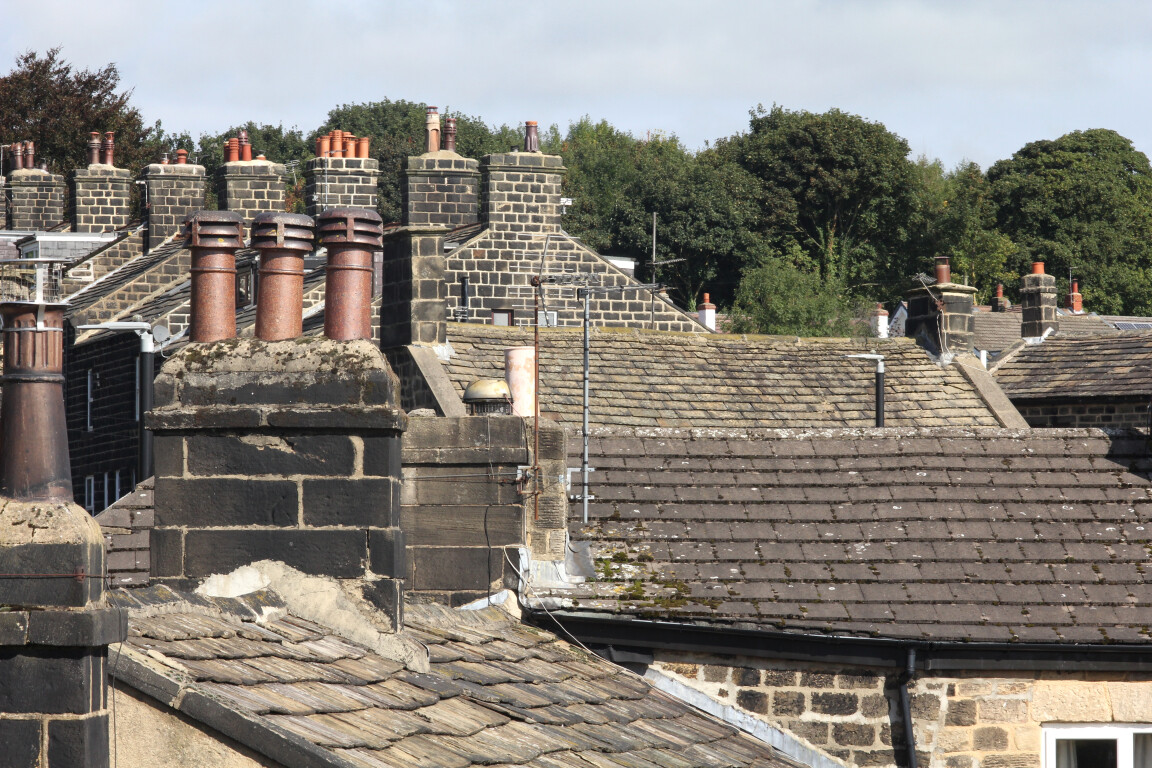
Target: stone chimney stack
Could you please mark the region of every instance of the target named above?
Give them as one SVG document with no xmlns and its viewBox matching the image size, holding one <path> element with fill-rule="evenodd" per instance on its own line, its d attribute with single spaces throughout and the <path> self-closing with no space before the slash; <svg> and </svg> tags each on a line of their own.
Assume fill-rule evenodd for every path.
<svg viewBox="0 0 1152 768">
<path fill-rule="evenodd" d="M 13 230 L 45 231 L 64 222 L 64 193 L 65 185 L 63 177 L 35 167 L 35 147 L 33 141 L 15 143 L 8 148 L 12 170 L 8 173 L 4 189 L 6 216 L 6 229 Z"/>
<path fill-rule="evenodd" d="M 949 258 L 945 257 L 936 257 L 935 282 L 911 290 L 908 300 L 908 316 L 905 327 L 907 336 L 916 338 L 921 345 L 934 354 L 971 352 L 973 348 L 974 322 L 972 313 L 976 288 L 954 283 L 951 279 Z"/>
<path fill-rule="evenodd" d="M 1066 308 L 1073 312 L 1078 314 L 1083 312 L 1082 299 L 1082 295 L 1079 291 L 1078 286 L 1078 281 L 1073 280 L 1071 290 L 1066 298 Z"/>
<path fill-rule="evenodd" d="M 126 227 L 130 217 L 130 196 L 133 179 L 130 170 L 117 168 L 108 163 L 114 160 L 113 133 L 109 131 L 102 142 L 99 132 L 91 132 L 88 144 L 88 164 L 86 168 L 76 169 L 72 175 L 73 198 L 73 230 L 77 232 L 100 232 L 116 230 Z"/>
<path fill-rule="evenodd" d="M 1043 336 L 1047 330 L 1055 331 L 1057 327 L 1056 311 L 1057 303 L 1057 294 L 1054 276 L 1045 274 L 1044 262 L 1033 262 L 1031 274 L 1024 276 L 1020 296 L 1022 315 L 1021 335 L 1025 338 L 1035 338 Z"/>
<path fill-rule="evenodd" d="M 0 615 L 0 741 L 4 746 L 4 764 L 50 768 L 106 768 L 109 764 L 109 711 L 107 707 L 107 649 L 126 637 L 126 625 L 118 611 L 107 606 L 104 594 L 105 569 L 103 536 L 93 518 L 72 500 L 63 397 L 63 320 L 65 305 L 59 300 L 58 264 L 34 262 L 23 265 L 4 264 L 0 280 L 0 313 L 3 317 L 4 396 L 0 411 L 3 450 L 0 457 L 0 590 L 8 610 Z"/>
<path fill-rule="evenodd" d="M 323 211 L 335 207 L 354 207 L 375 210 L 377 206 L 379 167 L 378 161 L 369 157 L 369 137 L 358 137 L 337 129 L 328 134 L 317 138 L 315 158 L 307 163 L 304 169 L 306 213 L 314 218 Z"/>
<path fill-rule="evenodd" d="M 204 207 L 206 177 L 204 166 L 188 164 L 184 160 L 186 153 L 181 157 L 178 152 L 178 162 L 174 164 L 153 163 L 145 167 L 142 175 L 146 188 L 145 204 L 147 213 L 148 239 L 148 249 L 154 248 L 167 238 L 182 232 L 185 222 L 196 212 Z"/>
<path fill-rule="evenodd" d="M 561 208 L 560 204 L 561 182 L 566 171 L 559 156 L 540 154 L 535 122 L 526 124 L 525 144 L 526 151 L 487 155 L 480 164 L 482 181 L 485 191 L 484 219 L 493 230 L 493 234 L 506 233 L 506 237 L 514 239 L 529 235 L 544 235 L 560 231 Z"/>
<path fill-rule="evenodd" d="M 220 168 L 216 177 L 216 190 L 220 209 L 239 213 L 244 220 L 246 240 L 254 217 L 263 212 L 283 212 L 285 208 L 285 177 L 287 173 L 284 165 L 267 161 L 262 155 L 252 160 L 252 147 L 246 135 L 238 137 L 239 158 L 233 160 L 230 153 L 227 160 Z"/>
<path fill-rule="evenodd" d="M 997 285 L 996 294 L 991 304 L 990 308 L 992 312 L 1006 312 L 1010 307 L 1010 301 L 1004 297 L 1004 288 L 1002 283 Z"/>
<path fill-rule="evenodd" d="M 444 149 L 440 149 L 439 116 L 433 107 L 428 107 L 426 132 L 426 153 L 416 157 L 409 157 L 402 188 L 404 218 L 402 223 L 407 226 L 452 228 L 478 221 L 479 164 L 476 160 L 460 157 L 455 151 L 456 131 L 455 120 L 449 118 Z"/>
<path fill-rule="evenodd" d="M 283 338 L 275 319 L 257 317 L 257 326 L 272 327 L 274 338 L 227 338 L 189 345 L 165 364 L 156 383 L 156 406 L 146 421 L 155 434 L 156 476 L 156 516 L 151 541 L 153 580 L 185 587 L 260 559 L 274 559 L 307 573 L 335 578 L 379 607 L 397 629 L 402 623 L 402 581 L 406 567 L 405 539 L 400 530 L 400 440 L 407 418 L 398 405 L 398 382 L 378 348 L 369 338 L 346 341 L 308 337 Z M 252 220 L 253 237 L 265 257 L 276 260 L 285 280 L 272 286 L 280 298 L 265 296 L 268 275 L 262 283 L 258 312 L 301 315 L 303 298 L 296 289 L 294 264 L 302 249 L 287 246 L 312 237 L 306 216 L 264 213 Z M 371 281 L 354 281 L 353 291 L 367 286 L 368 295 L 334 303 L 349 312 L 370 302 Z M 207 309 L 218 314 L 234 311 L 231 297 L 219 292 L 215 301 L 225 305 Z M 194 299 L 192 325 L 201 305 Z M 341 325 L 355 325 L 356 316 Z"/>
</svg>

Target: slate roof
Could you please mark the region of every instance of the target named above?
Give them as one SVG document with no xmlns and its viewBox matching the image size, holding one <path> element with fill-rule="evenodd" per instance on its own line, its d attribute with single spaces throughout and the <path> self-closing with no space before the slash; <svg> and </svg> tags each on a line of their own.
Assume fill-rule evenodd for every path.
<svg viewBox="0 0 1152 768">
<path fill-rule="evenodd" d="M 149 579 L 150 567 L 150 531 L 154 525 L 154 478 L 150 477 L 140 483 L 129 493 L 119 499 L 95 517 L 100 526 L 104 537 L 110 586 L 116 587 L 146 585 Z"/>
<path fill-rule="evenodd" d="M 885 430 L 725 433 L 716 431 L 642 430 L 600 431 L 591 440 L 590 524 L 582 524 L 576 502 L 570 513 L 572 539 L 589 542 L 597 581 L 553 590 L 552 595 L 576 600 L 569 610 L 840 636 L 1000 642 L 1152 643 L 1152 463 L 1144 437 L 1111 436 L 1100 430 Z"/>
<path fill-rule="evenodd" d="M 782 767 L 796 765 L 771 748 L 657 690 L 640 677 L 563 642 L 547 632 L 522 625 L 497 608 L 461 612 L 438 606 L 410 606 L 405 636 L 427 646 L 429 669 L 420 673 L 342 637 L 322 625 L 292 615 L 278 595 L 265 589 L 238 599 L 176 594 L 165 587 L 111 592 L 112 601 L 130 611 L 128 640 L 108 654 L 112 676 L 282 764 L 355 768 L 464 768 L 471 765 L 534 766 L 541 768 L 661 768 Z"/>
<path fill-rule="evenodd" d="M 73 314 L 89 307 L 114 293 L 126 284 L 139 277 L 181 250 L 184 244 L 182 239 L 172 239 L 144 254 L 135 257 L 69 297 L 70 304 L 69 313 Z"/>
<path fill-rule="evenodd" d="M 974 325 L 974 348 L 992 352 L 1001 352 L 1021 339 L 1022 310 L 1017 306 L 1006 312 L 981 311 L 973 313 Z M 1107 319 L 1094 313 L 1080 314 L 1072 314 L 1059 310 L 1057 317 L 1057 335 L 1062 336 L 1114 334 L 1117 330 Z"/>
<path fill-rule="evenodd" d="M 844 355 L 877 352 L 886 355 L 886 423 L 891 426 L 1000 426 L 1004 424 L 957 365 L 938 367 L 910 339 L 864 340 L 670 333 L 620 329 L 594 329 L 590 346 L 591 425 L 598 426 L 704 427 L 727 428 L 859 427 L 874 425 L 874 362 L 848 359 Z M 541 412 L 571 427 L 582 423 L 582 329 L 541 328 Z M 531 330 L 449 322 L 447 339 L 454 353 L 444 365 L 459 394 L 477 378 L 504 378 L 504 348 L 534 343 Z"/>
<path fill-rule="evenodd" d="M 1152 332 L 1119 332 L 1115 335 L 1077 338 L 1050 337 L 1041 344 L 1023 346 L 994 369 L 994 377 L 1006 394 L 1013 399 L 1104 397 L 1152 397 Z"/>
</svg>

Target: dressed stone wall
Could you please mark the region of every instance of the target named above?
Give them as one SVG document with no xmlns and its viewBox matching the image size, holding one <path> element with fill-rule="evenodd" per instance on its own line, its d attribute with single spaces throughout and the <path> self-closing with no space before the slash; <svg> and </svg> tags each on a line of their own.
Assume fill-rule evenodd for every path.
<svg viewBox="0 0 1152 768">
<path fill-rule="evenodd" d="M 918 677 L 908 684 L 919 764 L 924 768 L 1040 768 L 1043 725 L 1052 724 L 1152 723 L 1152 674 L 1131 673 L 1017 672 L 1009 674 Z M 653 668 L 702 692 L 720 703 L 740 708 L 848 766 L 894 766 L 906 764 L 898 685 L 892 670 L 746 658 L 736 667 L 733 659 L 689 654 L 660 654 Z"/>
</svg>

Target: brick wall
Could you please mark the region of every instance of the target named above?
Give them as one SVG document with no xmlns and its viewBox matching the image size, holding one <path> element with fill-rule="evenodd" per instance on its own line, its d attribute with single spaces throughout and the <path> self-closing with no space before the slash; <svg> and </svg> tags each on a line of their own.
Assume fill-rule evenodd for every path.
<svg viewBox="0 0 1152 768">
<path fill-rule="evenodd" d="M 349 158 L 314 158 L 305 165 L 305 198 L 307 215 L 315 217 L 324 210 L 334 207 L 359 207 L 375 210 L 377 206 L 379 165 L 375 159 Z"/>
<path fill-rule="evenodd" d="M 412 226 L 439 226 L 450 228 L 479 221 L 479 161 L 462 157 L 453 152 L 442 151 L 409 158 L 402 191 L 404 224 Z"/>
<path fill-rule="evenodd" d="M 261 160 L 231 162 L 223 164 L 216 178 L 217 194 L 220 209 L 235 212 L 243 217 L 245 225 L 245 238 L 248 237 L 250 223 L 257 214 L 265 212 L 283 212 L 285 208 L 285 187 L 284 178 L 286 171 L 283 165 Z"/>
<path fill-rule="evenodd" d="M 1042 727 L 1047 723 L 1152 722 L 1152 675 L 1133 673 L 1028 672 L 915 678 L 909 687 L 919 765 L 947 768 L 1039 768 Z M 890 670 L 749 659 L 735 666 L 732 659 L 685 654 L 658 656 L 656 669 L 707 694 L 718 702 L 743 709 L 823 753 L 853 766 L 904 766 L 904 742 L 898 691 Z"/>
<path fill-rule="evenodd" d="M 1147 429 L 1149 425 L 1149 399 L 1145 397 L 1130 398 L 1095 398 L 1070 401 L 1057 401 L 1013 400 L 1013 404 L 1032 428 L 1064 427 L 1135 428 Z"/>
<path fill-rule="evenodd" d="M 561 157 L 533 152 L 512 152 L 485 156 L 481 164 L 485 195 L 484 208 L 484 220 L 494 229 L 512 234 L 524 232 L 558 232 L 560 228 L 560 195 L 563 176 L 566 172 Z"/>
<path fill-rule="evenodd" d="M 148 214 L 148 249 L 154 247 L 170 236 L 181 231 L 185 220 L 193 213 L 205 207 L 205 170 L 203 166 L 188 164 L 150 164 L 144 170 L 142 176 L 146 183 Z"/>
<path fill-rule="evenodd" d="M 520 568 L 516 547 L 528 546 L 534 560 L 564 560 L 566 501 L 564 486 L 556 479 L 564 474 L 564 434 L 557 424 L 542 425 L 540 437 L 540 512 L 536 518 L 535 484 L 517 478 L 517 469 L 532 466 L 533 437 L 529 421 L 513 416 L 470 417 L 415 417 L 410 420 L 402 451 L 401 525 L 409 544 L 408 592 L 422 599 L 461 605 L 516 583 L 508 558 Z"/>
<path fill-rule="evenodd" d="M 79 232 L 98 232 L 114 230 L 127 226 L 130 216 L 130 196 L 133 180 L 130 171 L 105 165 L 91 165 L 84 169 L 77 169 L 72 176 L 73 192 L 73 230 Z"/>
<path fill-rule="evenodd" d="M 64 222 L 64 177 L 43 171 L 31 169 L 11 172 L 7 177 L 4 189 L 7 217 L 6 228 L 13 230 L 46 230 Z"/>
</svg>

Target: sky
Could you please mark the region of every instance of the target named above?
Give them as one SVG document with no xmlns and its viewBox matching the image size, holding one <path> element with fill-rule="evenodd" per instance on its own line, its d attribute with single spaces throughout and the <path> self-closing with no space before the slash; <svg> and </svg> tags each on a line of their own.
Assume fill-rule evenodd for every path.
<svg viewBox="0 0 1152 768">
<path fill-rule="evenodd" d="M 168 0 L 41 0 L 8 9 L 0 26 L 1 71 L 7 71 L 19 52 L 61 46 L 63 58 L 81 69 L 114 63 L 148 124 L 160 119 L 167 132 L 218 133 L 249 120 L 310 131 L 337 105 L 402 99 L 450 108 L 495 124 L 558 124 L 562 130 L 585 115 L 641 137 L 656 131 L 676 135 L 691 150 L 747 129 L 749 111 L 759 105 L 820 112 L 835 108 L 878 122 L 907 140 L 913 155 L 939 159 L 949 168 L 966 159 L 986 167 L 1031 142 L 1091 128 L 1112 128 L 1152 155 L 1152 4 L 1144 0 L 724 0 L 581 0 L 577 2 L 482 0 L 274 0 L 172 2 Z"/>
</svg>

